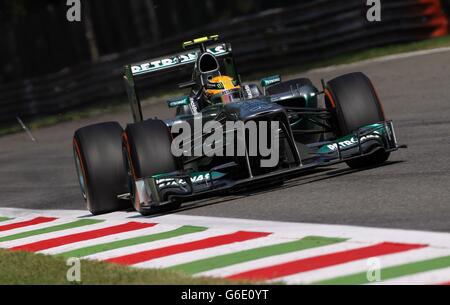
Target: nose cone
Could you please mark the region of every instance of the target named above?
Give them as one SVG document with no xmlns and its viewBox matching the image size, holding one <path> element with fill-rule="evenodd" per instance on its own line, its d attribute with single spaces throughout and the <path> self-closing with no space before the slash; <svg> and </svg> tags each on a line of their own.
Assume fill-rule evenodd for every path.
<svg viewBox="0 0 450 305">
<path fill-rule="evenodd" d="M 269 98 L 263 98 L 259 99 L 255 99 L 247 101 L 237 102 L 225 105 L 224 111 L 230 119 L 237 121 L 247 121 L 257 119 L 266 118 L 269 120 L 281 114 L 285 114 L 285 111 L 283 107 L 271 102 Z"/>
</svg>

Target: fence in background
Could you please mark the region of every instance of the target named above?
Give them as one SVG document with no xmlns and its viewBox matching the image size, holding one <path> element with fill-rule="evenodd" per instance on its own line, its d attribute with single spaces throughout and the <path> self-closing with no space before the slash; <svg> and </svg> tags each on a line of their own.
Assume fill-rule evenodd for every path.
<svg viewBox="0 0 450 305">
<path fill-rule="evenodd" d="M 397 0 L 383 1 L 381 22 L 368 22 L 366 18 L 367 8 L 366 1 L 356 0 L 317 0 L 310 3 L 286 8 L 275 9 L 254 15 L 233 19 L 226 22 L 211 24 L 203 28 L 136 49 L 103 57 L 95 64 L 82 64 L 53 74 L 0 86 L 0 124 L 11 122 L 18 116 L 27 119 L 64 112 L 75 108 L 126 98 L 126 93 L 122 81 L 123 65 L 177 51 L 176 46 L 187 37 L 216 33 L 221 34 L 222 40 L 233 43 L 240 74 L 245 74 L 264 69 L 274 69 L 291 65 L 299 65 L 313 61 L 319 61 L 341 54 L 390 44 L 416 41 L 448 34 L 448 20 L 443 12 L 440 0 Z M 152 88 L 161 87 L 175 88 L 176 82 L 185 81 L 187 75 L 182 73 L 165 75 L 156 79 L 147 79 L 138 85 L 145 89 L 144 94 L 151 94 Z"/>
</svg>

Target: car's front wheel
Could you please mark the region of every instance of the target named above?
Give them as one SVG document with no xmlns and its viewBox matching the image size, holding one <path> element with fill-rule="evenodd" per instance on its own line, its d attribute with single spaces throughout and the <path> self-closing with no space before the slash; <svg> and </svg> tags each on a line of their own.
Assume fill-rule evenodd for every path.
<svg viewBox="0 0 450 305">
<path fill-rule="evenodd" d="M 331 108 L 335 116 L 335 122 L 337 126 L 337 135 L 340 137 L 351 134 L 360 128 L 385 121 L 385 117 L 381 103 L 372 83 L 365 74 L 359 72 L 344 75 L 336 78 L 327 83 L 327 87 L 325 91 L 327 107 Z M 382 164 L 388 160 L 390 153 L 384 151 L 381 147 L 375 154 L 354 159 L 347 162 L 350 167 L 356 169 Z"/>
<path fill-rule="evenodd" d="M 158 212 L 177 207 L 176 205 L 170 205 L 160 209 L 143 208 L 140 204 L 139 198 L 136 198 L 136 181 L 140 179 L 151 177 L 158 174 L 172 173 L 178 170 L 179 166 L 177 160 L 173 155 L 171 151 L 171 142 L 172 138 L 168 128 L 164 122 L 159 120 L 147 120 L 143 122 L 128 125 L 123 136 L 123 147 L 125 156 L 127 160 L 130 183 L 131 199 L 136 210 L 142 214 L 147 215 Z"/>
</svg>

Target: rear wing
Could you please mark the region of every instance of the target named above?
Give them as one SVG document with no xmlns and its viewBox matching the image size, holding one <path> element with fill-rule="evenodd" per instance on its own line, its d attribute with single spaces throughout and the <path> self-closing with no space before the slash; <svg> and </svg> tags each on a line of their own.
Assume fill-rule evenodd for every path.
<svg viewBox="0 0 450 305">
<path fill-rule="evenodd" d="M 187 66 L 194 65 L 201 50 L 190 50 L 176 54 L 165 56 L 159 58 L 153 59 L 138 63 L 134 64 L 130 66 L 133 76 L 137 76 L 142 75 L 155 73 L 170 70 L 175 70 L 179 68 L 184 68 Z M 232 55 L 231 45 L 223 43 L 225 44 L 218 44 L 210 47 L 206 50 L 218 58 Z"/>
<path fill-rule="evenodd" d="M 135 82 L 135 77 L 155 76 L 162 73 L 174 72 L 180 69 L 194 68 L 196 61 L 201 50 L 197 49 L 188 50 L 175 54 L 161 57 L 125 66 L 124 78 L 128 96 L 131 106 L 134 122 L 138 122 L 143 121 L 143 117 L 141 107 L 140 100 L 137 94 Z M 223 43 L 219 43 L 207 47 L 207 51 L 215 55 L 218 59 L 222 58 L 225 60 L 227 73 L 231 75 L 236 79 L 240 79 L 237 73 L 233 57 L 231 44 Z"/>
</svg>

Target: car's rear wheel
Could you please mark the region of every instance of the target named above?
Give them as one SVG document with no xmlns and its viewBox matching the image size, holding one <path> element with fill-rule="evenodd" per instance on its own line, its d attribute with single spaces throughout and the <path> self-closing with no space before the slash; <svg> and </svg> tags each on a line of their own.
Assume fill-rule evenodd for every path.
<svg viewBox="0 0 450 305">
<path fill-rule="evenodd" d="M 131 199 L 136 210 L 144 215 L 148 215 L 176 208 L 180 205 L 174 204 L 170 204 L 161 208 L 157 208 L 151 209 L 147 208 L 143 209 L 140 205 L 139 200 L 136 200 L 136 181 L 145 178 L 160 174 L 175 172 L 180 168 L 177 160 L 173 155 L 171 151 L 171 144 L 172 138 L 168 128 L 164 122 L 159 120 L 148 120 L 143 122 L 128 125 L 125 131 L 123 139 L 125 156 L 127 160 L 131 191 Z"/>
<path fill-rule="evenodd" d="M 73 147 L 75 163 L 79 182 L 83 196 L 87 203 L 87 207 L 90 212 L 95 215 L 112 212 L 131 207 L 127 201 L 119 200 L 117 196 L 128 192 L 126 169 L 122 153 L 122 143 L 121 139 L 123 130 L 121 126 L 115 122 L 109 122 L 85 127 L 76 131 L 73 140 Z"/>
<path fill-rule="evenodd" d="M 348 135 L 356 131 L 362 127 L 385 121 L 385 117 L 381 103 L 372 83 L 368 77 L 364 73 L 357 72 L 338 77 L 328 82 L 325 92 L 327 106 L 331 109 L 334 114 L 338 137 Z M 352 168 L 358 169 L 364 167 L 373 166 L 381 164 L 388 160 L 390 154 L 381 149 L 373 154 L 348 161 L 347 164 Z"/>
</svg>

